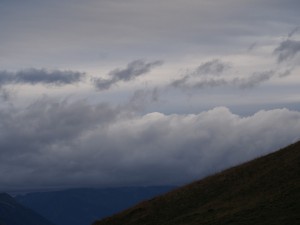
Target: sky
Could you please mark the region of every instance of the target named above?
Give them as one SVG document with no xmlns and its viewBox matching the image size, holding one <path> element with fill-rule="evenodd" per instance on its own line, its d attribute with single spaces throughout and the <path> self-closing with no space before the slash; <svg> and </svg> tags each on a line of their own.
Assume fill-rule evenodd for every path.
<svg viewBox="0 0 300 225">
<path fill-rule="evenodd" d="M 0 191 L 46 190 L 61 188 L 166 185 L 181 185 L 277 150 L 300 139 L 300 15 L 300 2 L 296 0 L 133 0 L 0 0 Z"/>
</svg>

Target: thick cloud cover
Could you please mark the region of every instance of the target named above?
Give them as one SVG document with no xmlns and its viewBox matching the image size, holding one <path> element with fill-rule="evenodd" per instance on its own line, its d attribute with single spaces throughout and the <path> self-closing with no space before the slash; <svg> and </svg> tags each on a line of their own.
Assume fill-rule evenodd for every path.
<svg viewBox="0 0 300 225">
<path fill-rule="evenodd" d="M 202 0 L 179 1 L 175 0 L 121 0 L 86 1 L 48 0 L 9 1 L 0 1 L 0 24 L 1 28 L 0 49 L 0 100 L 0 188 L 7 190 L 59 186 L 63 187 L 164 184 L 181 183 L 195 179 L 276 149 L 299 139 L 299 75 L 299 0 L 224 0 L 220 1 Z M 39 68 L 70 68 L 72 71 L 39 69 L 21 70 L 28 67 Z M 246 117 L 233 114 L 228 108 L 245 115 L 253 115 Z M 48 96 L 54 100 L 44 98 L 30 105 L 42 96 Z M 258 110 L 289 107 L 290 108 L 266 111 Z M 168 66 L 159 67 L 164 62 L 155 59 L 164 59 Z M 241 91 L 255 86 L 255 90 Z M 67 84 L 79 84 L 74 88 Z M 229 108 L 217 107 L 223 104 Z M 46 88 L 50 86 L 61 88 Z M 123 84 L 124 88 L 117 88 Z"/>
<path fill-rule="evenodd" d="M 57 85 L 63 85 L 75 83 L 79 82 L 84 76 L 84 73 L 71 71 L 63 71 L 57 70 L 51 71 L 44 69 L 37 69 L 31 68 L 33 69 L 22 70 L 14 73 L 5 71 L 0 71 L 0 86 L 6 85 L 9 84 L 30 84 L 34 85 L 36 84 Z"/>
<path fill-rule="evenodd" d="M 142 60 L 136 60 L 134 61 L 129 63 L 126 68 L 122 69 L 116 69 L 109 72 L 109 79 L 95 78 L 93 80 L 95 86 L 100 90 L 104 90 L 108 89 L 113 85 L 121 81 L 126 82 L 130 81 L 134 79 L 139 76 L 140 76 L 149 72 L 155 67 L 159 66 L 163 64 L 163 62 L 161 61 L 146 62 Z"/>
<path fill-rule="evenodd" d="M 280 148 L 299 139 L 300 123 L 300 112 L 281 109 L 266 111 L 260 111 L 250 117 L 243 117 L 233 114 L 228 108 L 219 107 L 196 114 L 179 115 L 177 114 L 167 115 L 159 113 L 151 113 L 144 115 L 134 114 L 126 105 L 113 107 L 108 104 L 90 105 L 83 101 L 72 102 L 68 101 L 54 101 L 47 99 L 43 99 L 23 109 L 5 108 L 1 109 L 0 134 L 0 185 L 2 189 L 7 190 L 38 188 L 64 187 L 130 185 L 179 184 L 199 178 Z"/>
</svg>

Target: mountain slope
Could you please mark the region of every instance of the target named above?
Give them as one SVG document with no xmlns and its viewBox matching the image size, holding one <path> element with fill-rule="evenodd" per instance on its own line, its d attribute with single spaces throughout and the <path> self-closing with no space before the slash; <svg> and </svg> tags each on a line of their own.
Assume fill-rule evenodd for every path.
<svg viewBox="0 0 300 225">
<path fill-rule="evenodd" d="M 31 210 L 27 208 L 26 208 L 15 201 L 12 197 L 7 194 L 1 192 L 0 197 L 0 225 L 53 225 L 53 224 L 41 216 Z"/>
<path fill-rule="evenodd" d="M 165 186 L 163 187 L 130 187 L 116 188 L 94 189 L 73 189 L 60 191 L 32 193 L 16 197 L 17 201 L 41 214 L 46 218 L 58 225 L 86 225 L 91 223 L 97 219 L 106 217 L 132 206 L 143 200 L 146 200 L 175 188 L 173 187 Z"/>
<path fill-rule="evenodd" d="M 300 224 L 300 141 L 274 153 L 230 169 L 173 191 L 167 194 L 142 203 L 119 214 L 94 223 L 94 225 L 193 225 L 199 225 L 203 224 L 216 225 L 236 224 L 243 225 L 267 225 Z"/>
</svg>

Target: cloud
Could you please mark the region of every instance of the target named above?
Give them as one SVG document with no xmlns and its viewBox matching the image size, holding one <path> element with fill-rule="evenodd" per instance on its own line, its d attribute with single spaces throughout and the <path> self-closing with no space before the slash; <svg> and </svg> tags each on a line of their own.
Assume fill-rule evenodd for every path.
<svg viewBox="0 0 300 225">
<path fill-rule="evenodd" d="M 257 43 L 255 42 L 253 43 L 248 47 L 247 52 L 251 52 L 253 50 L 257 47 Z"/>
<path fill-rule="evenodd" d="M 239 116 L 222 107 L 208 111 L 197 113 L 197 109 L 201 109 L 222 104 L 235 105 L 235 110 L 248 114 L 259 108 L 269 108 L 283 105 L 299 109 L 297 92 L 295 84 L 297 76 L 281 85 L 268 85 L 267 89 L 261 88 L 246 94 L 242 101 L 235 89 L 252 88 L 265 82 L 292 74 L 295 59 L 299 56 L 296 28 L 290 32 L 289 39 L 277 45 L 273 56 L 287 63 L 278 64 L 270 58 L 265 57 L 273 43 L 286 32 L 285 23 L 295 27 L 299 21 L 299 0 L 276 0 L 276 4 L 270 4 L 271 0 L 263 1 L 240 1 L 236 0 L 212 1 L 156 1 L 78 1 L 75 7 L 69 7 L 69 1 L 51 0 L 53 10 L 49 10 L 49 1 L 5 1 L 2 8 L 7 12 L 0 14 L 2 26 L 1 51 L 1 66 L 18 72 L 0 71 L 0 98 L 8 99 L 13 88 L 21 92 L 15 102 L 10 101 L 0 105 L 0 187 L 5 188 L 39 186 L 90 186 L 178 183 L 198 178 L 290 143 L 299 132 L 299 112 L 282 109 L 261 112 L 248 117 Z M 68 64 L 70 68 L 86 68 L 91 65 L 90 71 L 98 70 L 104 64 L 111 64 L 121 60 L 128 60 L 128 65 L 114 67 L 102 76 L 95 77 L 82 89 L 51 90 L 50 94 L 61 99 L 71 94 L 75 100 L 80 96 L 86 96 L 86 101 L 55 100 L 43 99 L 27 107 L 28 100 L 45 93 L 45 89 L 32 88 L 31 84 L 56 85 L 74 84 L 83 80 L 86 74 L 73 71 L 25 70 L 17 71 L 33 63 L 37 66 L 55 68 Z M 164 77 L 156 76 L 148 79 L 163 90 L 147 88 L 136 81 L 159 67 L 163 61 L 132 60 L 143 56 L 154 59 L 167 58 L 170 62 L 170 67 L 164 69 Z M 112 102 L 119 104 L 134 90 L 124 89 L 101 95 L 94 90 L 106 90 L 125 83 L 136 84 L 132 98 L 122 105 L 114 106 Z M 197 95 L 189 98 L 176 90 L 170 90 L 162 85 L 174 78 L 171 86 L 182 89 L 201 90 Z M 202 58 L 209 58 L 177 77 L 173 72 Z M 104 98 L 111 104 L 95 104 Z M 177 112 L 193 112 L 197 114 L 181 115 Z M 159 110 L 168 114 L 156 113 L 142 114 Z M 258 50 L 249 55 L 245 52 L 249 45 L 248 51 Z M 216 90 L 202 90 L 215 87 L 222 87 Z M 255 43 L 260 43 L 261 48 L 256 49 Z M 162 97 L 167 100 L 156 104 Z M 18 84 L 28 84 L 20 89 Z M 36 38 L 37 33 L 44 34 Z"/>
<path fill-rule="evenodd" d="M 232 67 L 227 63 L 223 62 L 219 59 L 214 59 L 210 61 L 208 61 L 203 63 L 195 69 L 191 71 L 189 71 L 184 75 L 181 78 L 173 80 L 170 85 L 177 88 L 198 88 L 211 87 L 222 86 L 227 84 L 226 80 L 222 78 L 211 78 L 211 76 L 219 76 L 226 71 Z M 194 80 L 198 78 L 202 79 L 200 80 Z M 192 81 L 192 85 L 188 83 Z"/>
<path fill-rule="evenodd" d="M 195 76 L 200 75 L 219 75 L 223 73 L 225 71 L 229 69 L 230 69 L 230 65 L 228 63 L 222 62 L 222 61 L 218 59 L 214 59 L 214 60 L 209 61 L 201 64 L 200 66 L 196 68 L 196 70 L 191 73 Z"/>
<path fill-rule="evenodd" d="M 163 65 L 161 64 L 164 62 L 160 61 L 155 61 L 147 63 L 142 60 L 136 60 L 130 63 L 129 63 L 125 69 L 116 69 L 110 72 L 109 74 L 114 80 L 119 81 L 129 81 L 140 75 L 150 72 L 151 69 L 157 66 Z"/>
<path fill-rule="evenodd" d="M 111 59 L 117 59 L 143 55 L 154 57 L 160 57 L 162 53 L 170 57 L 175 57 L 179 60 L 184 60 L 189 55 L 200 51 L 204 55 L 222 55 L 230 50 L 243 48 L 245 41 L 249 43 L 260 40 L 268 35 L 279 35 L 286 31 L 286 26 L 281 25 L 285 23 L 294 26 L 299 22 L 298 12 L 299 4 L 296 0 L 285 1 L 276 0 L 276 4 L 271 4 L 275 0 L 255 1 L 224 0 L 211 3 L 207 0 L 201 1 L 191 0 L 187 2 L 166 0 L 162 1 L 103 1 L 87 0 L 84 4 L 76 0 L 77 8 L 69 8 L 69 1 L 63 0 L 52 0 L 53 10 L 49 12 L 49 2 L 39 2 L 31 1 L 25 4 L 22 0 L 17 0 L 12 2 L 6 1 L 3 5 L 7 12 L 0 14 L 4 36 L 0 41 L 3 65 L 6 61 L 12 66 L 35 62 L 42 66 L 45 60 L 55 66 L 63 62 L 69 65 L 83 66 L 87 63 L 99 61 L 99 54 L 104 54 L 109 52 Z M 36 37 L 36 33 L 42 33 L 42 37 Z M 270 28 L 270 22 L 275 26 Z M 252 12 L 256 12 L 255 18 Z M 235 11 L 231 10 L 234 5 Z M 54 33 L 53 30 L 60 30 Z M 21 41 L 26 39 L 26 43 Z"/>
<path fill-rule="evenodd" d="M 225 78 L 223 77 L 211 77 L 214 75 L 219 76 L 231 68 L 230 63 L 225 63 L 218 59 L 216 59 L 203 63 L 194 70 L 193 71 L 189 71 L 184 74 L 180 78 L 173 80 L 170 84 L 171 87 L 180 88 L 185 90 L 194 89 L 201 89 L 209 87 L 214 87 L 231 86 L 236 87 L 241 89 L 252 88 L 275 77 L 282 78 L 290 75 L 295 68 L 295 66 L 282 72 L 280 67 L 275 70 L 271 70 L 256 72 L 252 73 L 250 76 L 244 77 Z M 295 57 L 300 51 L 300 41 L 290 40 L 285 40 L 275 49 L 273 53 L 278 57 L 277 59 L 278 63 L 289 60 Z M 296 28 L 288 35 L 292 37 L 294 33 L 298 31 L 299 27 Z M 249 47 L 248 51 L 251 51 L 255 47 L 256 43 L 254 43 Z"/>
<path fill-rule="evenodd" d="M 107 90 L 111 88 L 111 86 L 115 84 L 116 82 L 113 80 L 112 79 L 110 80 L 99 78 L 93 78 L 92 81 L 95 87 L 99 90 Z"/>
<path fill-rule="evenodd" d="M 288 38 L 290 38 L 294 36 L 294 34 L 295 34 L 300 30 L 300 26 L 299 26 L 295 28 L 288 34 Z"/>
<path fill-rule="evenodd" d="M 270 80 L 270 79 L 276 75 L 275 71 L 271 70 L 270 71 L 256 72 L 251 75 L 247 77 L 242 78 L 238 77 L 228 79 L 222 78 L 209 78 L 205 77 L 200 79 L 200 80 L 193 79 L 193 77 L 188 75 L 184 76 L 181 78 L 171 82 L 171 86 L 176 88 L 187 89 L 201 89 L 210 87 L 211 88 L 215 87 L 230 86 L 236 87 L 242 89 L 252 88 L 258 85 L 263 82 Z M 280 77 L 288 76 L 291 72 L 292 71 L 285 71 L 284 73 L 280 73 L 279 76 Z"/>
<path fill-rule="evenodd" d="M 250 76 L 251 77 L 243 78 L 234 78 L 234 79 L 230 81 L 230 83 L 243 89 L 248 88 L 252 88 L 263 82 L 270 80 L 275 74 L 275 72 L 271 70 L 272 71 L 257 72 Z"/>
<path fill-rule="evenodd" d="M 300 41 L 292 40 L 286 40 L 282 42 L 281 42 L 279 46 L 274 50 L 274 54 L 277 55 L 277 62 L 279 63 L 293 59 L 300 51 Z"/>
<path fill-rule="evenodd" d="M 152 90 L 150 89 L 140 89 L 135 91 L 129 101 L 126 105 L 126 107 L 133 111 L 144 111 L 150 104 L 155 103 L 159 101 L 161 96 L 161 90 L 157 88 L 153 88 Z"/>
<path fill-rule="evenodd" d="M 35 69 L 31 68 L 33 69 L 21 70 L 19 71 L 14 73 L 5 71 L 0 71 L 0 86 L 6 85 L 9 84 L 29 84 L 33 85 L 37 84 L 52 85 L 64 85 L 76 83 L 80 81 L 81 81 L 85 74 L 80 72 L 68 71 L 64 71 L 56 70 L 50 71 L 43 69 Z"/>
<path fill-rule="evenodd" d="M 12 92 L 6 89 L 7 88 L 0 87 L 0 98 L 6 102 L 7 101 L 11 99 Z"/>
<path fill-rule="evenodd" d="M 83 101 L 72 102 L 64 100 L 58 102 L 47 99 L 43 99 L 23 109 L 6 108 L 0 109 L 0 185 L 3 190 L 62 187 L 147 185 L 172 184 L 179 184 L 197 179 L 278 149 L 299 139 L 300 121 L 300 112 L 286 109 L 278 109 L 267 111 L 260 111 L 253 115 L 245 117 L 233 114 L 228 108 L 219 107 L 196 114 L 188 114 L 184 115 L 176 114 L 167 115 L 160 113 L 151 113 L 144 115 L 132 114 L 128 116 L 123 113 L 128 110 L 121 106 L 113 107 L 109 104 L 91 105 Z"/>
<path fill-rule="evenodd" d="M 290 68 L 292 69 L 288 69 L 284 71 L 279 73 L 278 76 L 281 77 L 286 77 L 290 75 L 291 75 L 292 71 L 293 73 L 294 68 Z"/>
<path fill-rule="evenodd" d="M 122 69 L 117 69 L 110 71 L 108 75 L 111 78 L 107 79 L 99 78 L 95 78 L 92 80 L 94 84 L 98 90 L 106 90 L 110 88 L 113 85 L 121 81 L 126 82 L 133 80 L 137 77 L 147 73 L 151 71 L 154 68 L 163 64 L 163 61 L 157 60 L 158 61 L 148 62 L 148 63 L 142 60 L 136 60 L 134 61 L 129 63 L 126 68 Z"/>
<path fill-rule="evenodd" d="M 170 86 L 176 87 L 177 88 L 181 88 L 185 87 L 187 83 L 190 78 L 190 76 L 188 75 L 186 75 L 182 77 L 171 82 Z"/>
<path fill-rule="evenodd" d="M 228 85 L 229 83 L 228 81 L 222 78 L 218 78 L 220 79 L 204 79 L 200 81 L 194 83 L 191 87 L 193 88 L 200 89 L 208 87 L 216 87 Z"/>
</svg>

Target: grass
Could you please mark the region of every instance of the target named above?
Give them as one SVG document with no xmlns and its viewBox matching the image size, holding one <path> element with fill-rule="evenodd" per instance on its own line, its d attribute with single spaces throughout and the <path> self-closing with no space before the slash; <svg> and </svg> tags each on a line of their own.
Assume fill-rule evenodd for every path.
<svg viewBox="0 0 300 225">
<path fill-rule="evenodd" d="M 300 141 L 276 152 L 222 172 L 193 183 L 156 198 L 141 203 L 133 207 L 118 214 L 100 221 L 96 221 L 93 225 L 204 225 L 222 225 L 231 224 L 248 225 L 252 224 L 259 225 L 281 225 L 290 224 L 288 225 L 300 224 Z"/>
</svg>

